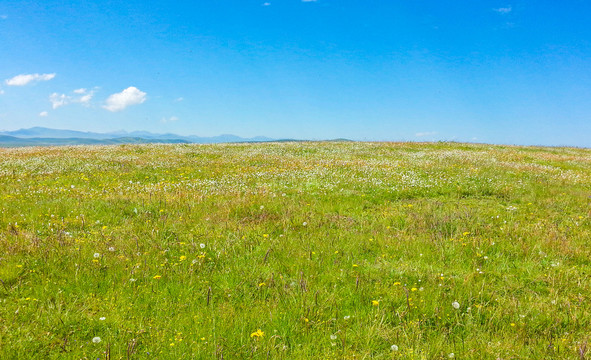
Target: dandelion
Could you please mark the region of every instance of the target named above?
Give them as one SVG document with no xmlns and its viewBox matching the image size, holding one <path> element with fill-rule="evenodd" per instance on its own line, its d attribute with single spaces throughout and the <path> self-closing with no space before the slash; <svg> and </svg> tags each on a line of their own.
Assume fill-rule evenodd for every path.
<svg viewBox="0 0 591 360">
<path fill-rule="evenodd" d="M 108 249 L 110 252 L 114 252 L 115 250 L 115 248 L 111 246 L 111 247 L 108 248 Z"/>
<path fill-rule="evenodd" d="M 455 300 L 452 304 L 452 306 L 454 309 L 458 309 L 460 308 L 460 304 L 456 301 Z"/>
<path fill-rule="evenodd" d="M 379 306 L 379 301 L 377 300 L 372 300 L 371 302 L 373 306 Z"/>
<path fill-rule="evenodd" d="M 307 226 L 307 222 L 303 222 L 302 224 L 303 226 Z"/>
<path fill-rule="evenodd" d="M 161 275 L 156 275 L 152 278 L 155 279 L 160 279 L 161 277 Z"/>
<path fill-rule="evenodd" d="M 92 340 L 93 343 L 99 343 L 101 342 L 101 338 L 99 337 L 94 337 Z"/>
<path fill-rule="evenodd" d="M 94 255 L 93 255 L 95 259 L 98 259 L 100 257 L 100 253 L 94 253 Z"/>
<path fill-rule="evenodd" d="M 455 356 L 455 354 L 453 353 L 451 353 L 447 356 L 450 358 L 454 358 Z"/>
<path fill-rule="evenodd" d="M 394 344 L 394 345 L 391 346 L 391 350 L 394 351 L 398 351 L 399 349 L 399 347 L 398 346 Z"/>
<path fill-rule="evenodd" d="M 259 329 L 255 332 L 251 333 L 250 337 L 252 338 L 253 337 L 259 338 L 264 337 L 264 332 L 260 329 Z"/>
<path fill-rule="evenodd" d="M 201 249 L 205 248 L 206 245 L 203 243 L 201 243 L 200 246 L 200 248 L 203 248 Z"/>
<path fill-rule="evenodd" d="M 186 260 L 187 257 L 185 256 L 180 256 L 179 259 L 179 261 L 183 261 Z"/>
</svg>

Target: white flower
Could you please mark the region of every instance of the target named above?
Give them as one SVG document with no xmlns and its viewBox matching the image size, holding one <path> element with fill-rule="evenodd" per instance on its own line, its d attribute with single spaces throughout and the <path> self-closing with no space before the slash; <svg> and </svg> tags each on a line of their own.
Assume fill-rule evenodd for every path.
<svg viewBox="0 0 591 360">
<path fill-rule="evenodd" d="M 134 282 L 137 280 L 134 278 L 130 278 L 129 280 L 130 282 Z"/>
<path fill-rule="evenodd" d="M 456 301 L 455 300 L 452 304 L 452 305 L 454 309 L 458 309 L 460 308 L 460 304 Z"/>
<path fill-rule="evenodd" d="M 302 224 L 303 226 L 307 226 L 307 222 L 303 222 Z"/>
<path fill-rule="evenodd" d="M 348 316 L 347 314 L 345 317 L 344 315 L 344 320 L 349 320 L 350 318 L 349 314 Z"/>
<path fill-rule="evenodd" d="M 455 356 L 455 354 L 453 353 L 451 353 L 447 356 L 450 358 L 454 358 Z"/>
<path fill-rule="evenodd" d="M 261 210 L 265 208 L 264 207 L 262 204 L 260 207 Z"/>
<path fill-rule="evenodd" d="M 106 317 L 100 317 L 99 320 L 102 321 L 106 320 Z"/>
<path fill-rule="evenodd" d="M 392 351 L 398 351 L 399 349 L 400 348 L 396 345 L 392 345 L 391 348 Z"/>
<path fill-rule="evenodd" d="M 114 247 L 110 247 L 107 249 L 111 252 L 114 252 L 115 250 L 115 248 Z"/>
<path fill-rule="evenodd" d="M 100 256 L 100 254 L 98 253 L 94 253 L 93 257 L 94 255 L 94 258 L 99 258 Z"/>
<path fill-rule="evenodd" d="M 200 246 L 200 248 L 203 248 L 201 249 L 205 248 L 206 245 L 203 243 L 201 243 Z"/>
<path fill-rule="evenodd" d="M 336 334 L 332 334 L 331 336 L 330 334 L 330 339 L 332 340 L 336 340 L 337 339 L 337 335 Z"/>
<path fill-rule="evenodd" d="M 92 340 L 93 343 L 99 343 L 101 342 L 101 338 L 99 337 L 94 337 Z"/>
</svg>

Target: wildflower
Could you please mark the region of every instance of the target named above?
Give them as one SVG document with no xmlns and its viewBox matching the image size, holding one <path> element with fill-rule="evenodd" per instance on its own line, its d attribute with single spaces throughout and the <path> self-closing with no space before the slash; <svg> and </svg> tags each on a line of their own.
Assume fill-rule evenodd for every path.
<svg viewBox="0 0 591 360">
<path fill-rule="evenodd" d="M 99 320 L 102 321 L 106 320 L 106 317 L 100 317 Z"/>
<path fill-rule="evenodd" d="M 156 275 L 152 278 L 155 279 L 160 279 L 161 277 L 161 275 Z"/>
<path fill-rule="evenodd" d="M 111 247 L 108 248 L 108 249 L 110 252 L 114 252 L 115 250 L 115 248 L 111 246 Z"/>
<path fill-rule="evenodd" d="M 450 358 L 454 358 L 455 356 L 455 354 L 453 353 L 451 353 L 447 356 Z"/>
<path fill-rule="evenodd" d="M 186 256 L 180 256 L 179 259 L 179 261 L 183 261 L 186 260 Z"/>
<path fill-rule="evenodd" d="M 303 226 L 307 226 L 307 222 L 303 222 L 302 224 Z"/>
<path fill-rule="evenodd" d="M 205 248 L 206 245 L 203 243 L 201 243 L 200 246 L 200 248 L 203 248 L 201 249 Z"/>
<path fill-rule="evenodd" d="M 452 306 L 454 309 L 458 309 L 460 308 L 460 304 L 456 301 L 455 300 L 452 304 Z"/>
<path fill-rule="evenodd" d="M 100 257 L 100 253 L 94 253 L 94 255 L 93 255 L 95 259 L 98 259 Z"/>
<path fill-rule="evenodd" d="M 130 278 L 129 280 L 130 282 L 134 282 L 137 280 L 134 278 Z"/>
<path fill-rule="evenodd" d="M 349 314 L 348 316 L 347 314 L 345 317 L 344 315 L 344 320 L 349 320 L 350 318 Z"/>
<path fill-rule="evenodd" d="M 99 343 L 101 342 L 101 338 L 99 337 L 94 337 L 92 340 L 93 343 Z"/>
<path fill-rule="evenodd" d="M 398 346 L 394 344 L 394 345 L 391 346 L 391 350 L 394 351 L 398 351 L 399 349 L 399 347 Z"/>
<path fill-rule="evenodd" d="M 331 340 L 336 340 L 337 339 L 337 335 L 335 334 L 331 334 L 330 337 Z"/>
<path fill-rule="evenodd" d="M 259 329 L 255 332 L 251 333 L 250 337 L 254 337 L 259 338 L 264 336 L 264 332 L 260 329 Z"/>
<path fill-rule="evenodd" d="M 379 306 L 379 301 L 377 300 L 372 300 L 371 302 L 373 306 Z"/>
<path fill-rule="evenodd" d="M 267 284 L 264 282 L 262 282 L 257 285 L 260 287 L 264 286 Z"/>
</svg>

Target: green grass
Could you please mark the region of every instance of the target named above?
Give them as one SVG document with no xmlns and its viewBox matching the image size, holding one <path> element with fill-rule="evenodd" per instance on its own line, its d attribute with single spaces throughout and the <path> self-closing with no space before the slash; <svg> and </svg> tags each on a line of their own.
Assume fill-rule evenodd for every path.
<svg viewBox="0 0 591 360">
<path fill-rule="evenodd" d="M 143 145 L 0 149 L 0 359 L 449 359 L 588 359 L 591 323 L 591 149 L 494 146 L 465 144 L 371 143 L 338 142 L 207 145 Z"/>
</svg>

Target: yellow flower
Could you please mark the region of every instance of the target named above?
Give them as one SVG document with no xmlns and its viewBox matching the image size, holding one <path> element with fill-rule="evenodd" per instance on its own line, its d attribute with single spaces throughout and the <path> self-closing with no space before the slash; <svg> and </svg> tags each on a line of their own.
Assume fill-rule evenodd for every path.
<svg viewBox="0 0 591 360">
<path fill-rule="evenodd" d="M 413 291 L 413 292 L 418 290 L 418 289 L 413 287 L 412 289 L 411 287 L 411 291 Z"/>
<path fill-rule="evenodd" d="M 255 337 L 259 338 L 264 336 L 264 332 L 260 329 L 259 329 L 255 332 L 251 333 L 250 337 Z"/>
<path fill-rule="evenodd" d="M 400 285 L 402 284 L 399 282 L 395 282 L 393 285 L 395 286 Z"/>
<path fill-rule="evenodd" d="M 180 256 L 179 261 L 183 261 L 186 260 L 186 256 Z"/>
<path fill-rule="evenodd" d="M 262 282 L 257 285 L 260 287 L 267 285 L 263 282 Z"/>
<path fill-rule="evenodd" d="M 379 306 L 379 301 L 377 300 L 372 300 L 372 305 L 375 306 Z"/>
<path fill-rule="evenodd" d="M 152 278 L 155 279 L 160 279 L 161 277 L 161 275 L 156 275 Z"/>
</svg>

